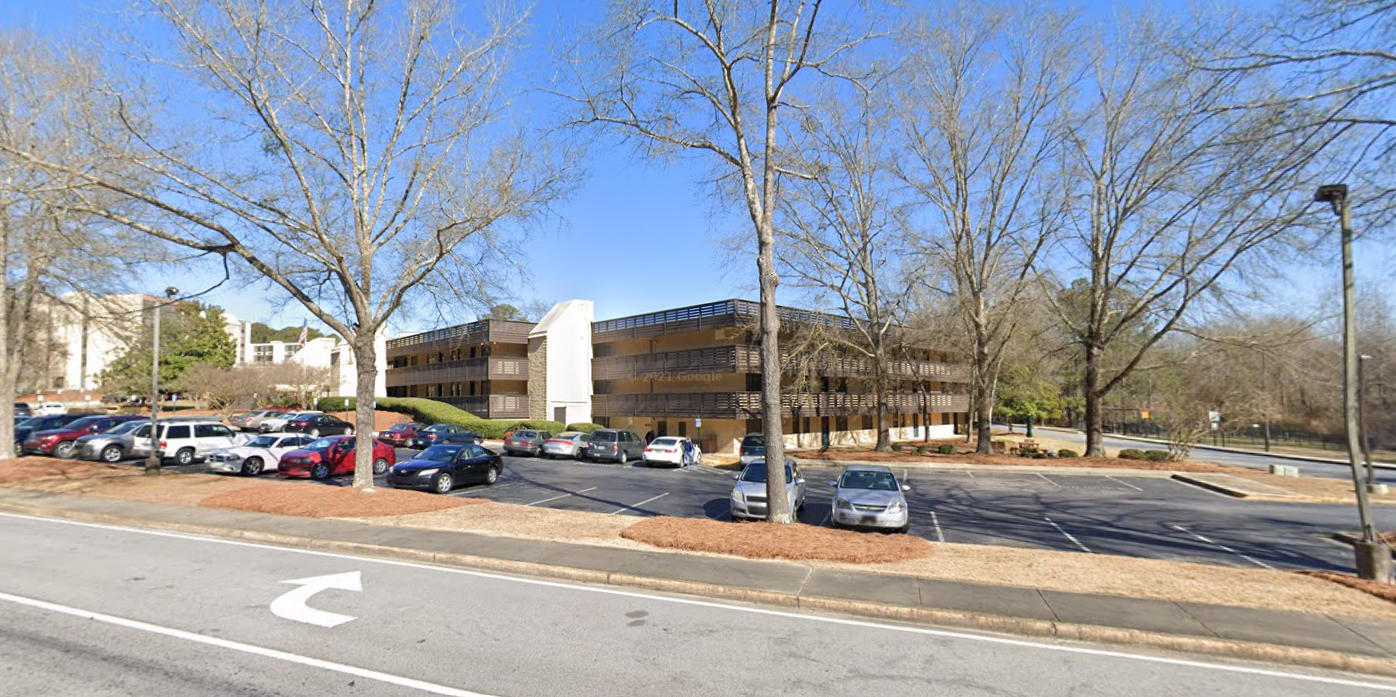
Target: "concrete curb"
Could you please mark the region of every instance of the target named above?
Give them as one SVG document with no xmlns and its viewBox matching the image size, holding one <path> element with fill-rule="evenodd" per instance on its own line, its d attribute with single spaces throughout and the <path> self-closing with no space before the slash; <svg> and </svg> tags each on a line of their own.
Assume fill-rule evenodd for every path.
<svg viewBox="0 0 1396 697">
<path fill-rule="evenodd" d="M 1226 487 L 1216 483 L 1198 479 L 1189 476 L 1183 473 L 1176 473 L 1171 477 L 1178 481 L 1232 497 L 1242 499 L 1253 498 L 1257 495 L 1251 493 Z"/>
<path fill-rule="evenodd" d="M 19 514 L 222 538 L 293 548 L 384 558 L 468 569 L 628 587 L 791 608 L 812 613 L 826 613 L 1027 636 L 1150 648 L 1265 662 L 1396 677 L 1396 660 L 1287 646 L 1147 632 L 1006 616 L 975 614 L 952 610 L 880 604 L 869 602 L 804 596 L 788 593 L 500 559 L 463 554 L 433 552 L 367 544 L 318 539 L 209 526 L 149 520 L 78 511 L 59 510 L 0 501 L 0 510 Z"/>
<path fill-rule="evenodd" d="M 1169 478 L 1176 473 L 1170 470 L 1141 470 L 1121 468 L 1056 467 L 1050 466 L 1016 465 L 979 465 L 967 463 L 915 463 L 848 461 L 839 461 L 791 457 L 801 467 L 838 467 L 870 465 L 886 466 L 894 470 L 901 469 L 920 471 L 972 472 L 992 474 L 1049 474 L 1067 476 L 1120 476 L 1140 478 Z"/>
</svg>

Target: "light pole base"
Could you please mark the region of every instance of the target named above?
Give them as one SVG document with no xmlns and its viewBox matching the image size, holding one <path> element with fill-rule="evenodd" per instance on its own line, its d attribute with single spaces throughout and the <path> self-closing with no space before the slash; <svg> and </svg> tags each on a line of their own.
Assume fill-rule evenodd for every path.
<svg viewBox="0 0 1396 697">
<path fill-rule="evenodd" d="M 1373 580 L 1383 583 L 1390 583 L 1392 570 L 1392 556 L 1391 549 L 1383 542 L 1374 542 L 1370 543 L 1358 540 L 1353 544 L 1356 557 L 1357 576 L 1362 579 Z"/>
</svg>

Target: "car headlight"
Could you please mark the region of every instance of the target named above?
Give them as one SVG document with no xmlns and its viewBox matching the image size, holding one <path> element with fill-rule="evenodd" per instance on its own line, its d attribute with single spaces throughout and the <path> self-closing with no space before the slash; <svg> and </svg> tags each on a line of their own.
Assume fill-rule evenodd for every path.
<svg viewBox="0 0 1396 697">
<path fill-rule="evenodd" d="M 441 470 L 438 468 L 434 468 L 430 469 L 426 469 L 418 471 L 417 476 L 431 476 L 436 474 Z"/>
<path fill-rule="evenodd" d="M 731 499 L 741 502 L 745 502 L 744 496 L 740 488 L 735 488 L 731 494 Z"/>
<path fill-rule="evenodd" d="M 888 506 L 887 512 L 892 513 L 899 513 L 906 509 L 906 505 L 902 501 L 897 501 Z"/>
<path fill-rule="evenodd" d="M 850 502 L 844 499 L 837 499 L 835 503 L 835 508 L 842 510 L 854 510 Z"/>
</svg>

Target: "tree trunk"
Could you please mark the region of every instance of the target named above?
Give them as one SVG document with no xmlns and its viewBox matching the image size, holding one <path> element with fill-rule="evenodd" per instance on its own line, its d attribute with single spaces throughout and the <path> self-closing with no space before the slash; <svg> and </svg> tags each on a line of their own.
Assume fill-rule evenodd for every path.
<svg viewBox="0 0 1396 697">
<path fill-rule="evenodd" d="M 991 394 L 988 390 L 981 389 L 976 404 L 977 438 L 976 454 L 992 454 L 992 412 L 993 402 Z"/>
<path fill-rule="evenodd" d="M 781 392 L 781 368 L 778 339 L 780 324 L 775 295 L 778 282 L 774 264 L 774 232 L 767 219 L 758 229 L 758 265 L 760 288 L 760 324 L 762 384 L 761 397 L 765 446 L 765 457 L 768 471 L 767 488 L 768 521 L 786 525 L 794 522 L 787 500 L 788 490 L 783 472 L 785 459 L 783 443 Z"/>
<path fill-rule="evenodd" d="M 1098 389 L 1100 380 L 1099 347 L 1093 344 L 1086 344 L 1084 387 L 1085 411 L 1085 434 L 1086 438 L 1085 455 L 1089 457 L 1106 457 L 1102 442 L 1103 432 L 1103 396 Z"/>
<path fill-rule="evenodd" d="M 887 424 L 887 389 L 884 371 L 884 357 L 882 348 L 879 341 L 879 345 L 874 347 L 874 380 L 875 402 L 876 451 L 888 452 L 892 449 Z"/>
<path fill-rule="evenodd" d="M 354 428 L 356 436 L 355 460 L 353 486 L 364 491 L 372 491 L 374 483 L 372 470 L 373 447 L 375 387 L 377 375 L 375 338 L 376 332 L 365 328 L 361 325 L 351 344 L 356 363 L 356 407 Z"/>
<path fill-rule="evenodd" d="M 14 445 L 14 424 L 13 413 L 18 373 L 15 363 L 21 352 L 10 344 L 14 340 L 10 335 L 10 310 L 12 297 L 8 275 L 8 262 L 10 230 L 7 218 L 8 211 L 0 208 L 0 460 L 13 459 L 16 455 Z"/>
</svg>

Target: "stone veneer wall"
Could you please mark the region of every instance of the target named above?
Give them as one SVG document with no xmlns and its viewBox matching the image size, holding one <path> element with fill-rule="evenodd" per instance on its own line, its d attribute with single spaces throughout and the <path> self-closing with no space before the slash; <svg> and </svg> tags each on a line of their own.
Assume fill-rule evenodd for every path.
<svg viewBox="0 0 1396 697">
<path fill-rule="evenodd" d="M 530 338 L 528 346 L 528 360 L 529 370 L 527 387 L 528 391 L 529 418 L 533 420 L 545 420 L 552 418 L 547 413 L 547 337 Z"/>
</svg>

